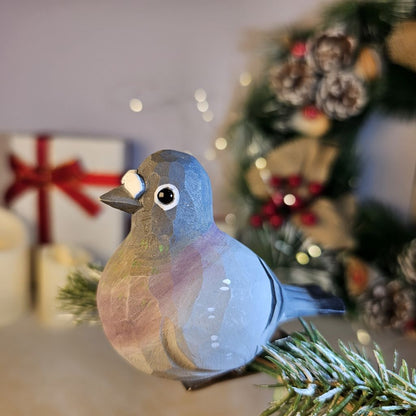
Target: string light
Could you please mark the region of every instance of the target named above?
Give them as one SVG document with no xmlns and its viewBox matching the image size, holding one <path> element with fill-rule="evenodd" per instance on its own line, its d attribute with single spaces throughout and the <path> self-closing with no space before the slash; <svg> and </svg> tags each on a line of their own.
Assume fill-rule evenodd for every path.
<svg viewBox="0 0 416 416">
<path fill-rule="evenodd" d="M 215 141 L 215 147 L 219 150 L 223 150 L 227 148 L 228 143 L 226 139 L 222 137 L 218 137 Z"/>
<path fill-rule="evenodd" d="M 243 72 L 242 74 L 241 72 L 239 79 L 240 85 L 245 87 L 246 86 L 250 85 L 252 81 L 252 77 L 250 73 L 248 72 Z"/>
<path fill-rule="evenodd" d="M 310 259 L 308 255 L 306 253 L 302 252 L 298 252 L 295 257 L 296 257 L 297 262 L 302 265 L 305 265 L 309 263 Z"/>
<path fill-rule="evenodd" d="M 197 108 L 202 114 L 202 119 L 206 122 L 210 122 L 214 119 L 214 115 L 212 111 L 210 110 L 209 109 L 209 104 L 207 100 L 207 93 L 204 89 L 200 88 L 198 88 L 194 93 L 194 97 L 197 103 L 196 104 Z"/>
<path fill-rule="evenodd" d="M 261 169 L 259 167 L 259 174 L 261 178 L 264 183 L 269 183 L 272 176 L 272 175 L 270 170 L 265 168 Z"/>
<path fill-rule="evenodd" d="M 266 168 L 267 164 L 267 160 L 265 158 L 261 157 L 257 159 L 256 158 L 255 165 L 257 168 L 258 169 L 262 169 Z"/>
<path fill-rule="evenodd" d="M 207 96 L 207 94 L 205 90 L 201 88 L 200 88 L 196 90 L 194 94 L 194 97 L 197 102 L 202 102 L 206 100 Z"/>
<path fill-rule="evenodd" d="M 252 156 L 253 156 L 259 153 L 260 149 L 260 148 L 257 142 L 252 142 L 248 147 L 247 149 L 247 153 Z"/>
<path fill-rule="evenodd" d="M 311 245 L 308 249 L 308 252 L 310 256 L 315 258 L 319 257 L 322 253 L 322 251 L 319 246 L 315 245 Z"/>
<path fill-rule="evenodd" d="M 369 345 L 371 342 L 371 337 L 369 333 L 366 330 L 362 329 L 358 329 L 356 333 L 357 338 L 359 342 L 363 345 Z"/>
<path fill-rule="evenodd" d="M 225 220 L 226 224 L 231 225 L 235 225 L 236 221 L 236 215 L 233 213 L 229 213 L 225 216 Z"/>
<path fill-rule="evenodd" d="M 130 110 L 137 113 L 142 111 L 143 109 L 143 104 L 141 100 L 137 98 L 133 98 L 129 100 L 129 106 Z"/>
<path fill-rule="evenodd" d="M 296 201 L 296 197 L 292 194 L 286 194 L 283 199 L 283 201 L 286 205 L 290 206 L 294 205 Z"/>
<path fill-rule="evenodd" d="M 203 120 L 207 122 L 209 122 L 213 120 L 214 116 L 213 112 L 209 110 L 205 112 L 202 115 Z"/>
<path fill-rule="evenodd" d="M 201 101 L 197 103 L 197 107 L 200 112 L 205 112 L 209 109 L 209 105 L 207 101 Z"/>
</svg>

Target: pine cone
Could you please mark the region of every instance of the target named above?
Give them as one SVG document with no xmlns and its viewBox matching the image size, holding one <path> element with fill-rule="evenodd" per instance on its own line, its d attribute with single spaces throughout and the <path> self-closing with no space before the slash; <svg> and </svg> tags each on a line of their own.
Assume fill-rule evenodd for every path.
<svg viewBox="0 0 416 416">
<path fill-rule="evenodd" d="M 341 32 L 332 30 L 324 33 L 310 40 L 307 45 L 307 51 L 306 58 L 309 64 L 318 71 L 323 72 L 329 72 L 336 71 L 351 64 L 354 50 L 354 43 L 352 39 Z"/>
<path fill-rule="evenodd" d="M 382 328 L 403 329 L 413 316 L 413 300 L 407 289 L 402 286 L 400 282 L 396 281 L 392 281 L 388 283 L 380 282 L 375 284 L 364 297 L 363 304 L 364 319 L 371 327 L 378 328 Z"/>
<path fill-rule="evenodd" d="M 275 66 L 271 69 L 270 76 L 271 85 L 275 92 L 278 99 L 281 101 L 297 106 L 303 105 L 311 101 L 316 91 L 317 78 L 313 70 L 308 66 L 304 60 L 289 60 L 283 64 Z"/>
<path fill-rule="evenodd" d="M 330 73 L 321 80 L 316 96 L 316 100 L 317 106 L 331 118 L 342 120 L 360 113 L 367 102 L 367 96 L 365 88 L 362 82 L 351 72 L 339 72 L 335 73 Z"/>
<path fill-rule="evenodd" d="M 406 281 L 412 284 L 416 284 L 416 239 L 410 242 L 410 243 L 403 251 L 398 257 L 398 261 L 401 271 L 405 277 Z"/>
</svg>

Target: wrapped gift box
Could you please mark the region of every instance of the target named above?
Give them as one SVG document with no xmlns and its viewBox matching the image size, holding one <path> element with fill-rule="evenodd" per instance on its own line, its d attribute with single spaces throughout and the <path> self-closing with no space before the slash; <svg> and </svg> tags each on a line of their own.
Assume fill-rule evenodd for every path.
<svg viewBox="0 0 416 416">
<path fill-rule="evenodd" d="M 8 182 L 4 189 L 5 201 L 27 224 L 30 228 L 33 243 L 61 243 L 72 244 L 86 249 L 98 258 L 104 260 L 108 259 L 127 232 L 127 218 L 119 211 L 108 208 L 99 201 L 99 196 L 118 184 L 125 171 L 139 165 L 138 145 L 121 139 L 105 139 L 82 137 L 72 137 L 20 135 L 12 135 L 7 138 L 7 150 L 10 167 Z"/>
</svg>

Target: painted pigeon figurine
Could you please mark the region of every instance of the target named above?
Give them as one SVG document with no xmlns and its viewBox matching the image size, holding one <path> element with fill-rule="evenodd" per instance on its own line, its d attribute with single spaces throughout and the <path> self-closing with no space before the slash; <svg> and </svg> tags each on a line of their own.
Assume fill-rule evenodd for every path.
<svg viewBox="0 0 416 416">
<path fill-rule="evenodd" d="M 135 367 L 146 373 L 180 380 L 186 384 L 201 382 L 245 365 L 256 357 L 281 323 L 291 319 L 307 315 L 344 313 L 342 300 L 325 293 L 316 287 L 298 287 L 281 284 L 263 260 L 241 243 L 219 230 L 213 220 L 211 185 L 208 175 L 198 161 L 192 155 L 172 150 L 162 150 L 147 157 L 137 170 L 129 170 L 122 178 L 122 185 L 101 196 L 102 202 L 132 214 L 131 231 L 108 262 L 100 279 L 97 296 L 98 308 L 105 333 L 114 348 Z"/>
</svg>

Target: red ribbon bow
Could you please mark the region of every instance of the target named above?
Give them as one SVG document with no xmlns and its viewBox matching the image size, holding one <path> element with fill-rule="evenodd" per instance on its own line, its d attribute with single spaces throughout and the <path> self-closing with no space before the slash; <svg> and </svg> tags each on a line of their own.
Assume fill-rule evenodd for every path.
<svg viewBox="0 0 416 416">
<path fill-rule="evenodd" d="M 50 138 L 46 136 L 39 136 L 36 141 L 36 147 L 37 163 L 34 167 L 29 165 L 14 155 L 10 155 L 10 164 L 15 176 L 15 180 L 8 188 L 5 195 L 5 201 L 8 206 L 16 198 L 32 188 L 38 190 L 38 243 L 49 243 L 51 239 L 49 192 L 51 186 L 56 186 L 68 196 L 91 216 L 96 216 L 101 209 L 97 202 L 94 200 L 83 191 L 83 185 L 110 186 L 117 186 L 120 182 L 120 175 L 95 173 L 85 173 L 82 168 L 79 162 L 75 160 L 62 164 L 56 167 L 51 167 L 48 162 L 49 158 L 49 146 Z"/>
</svg>

